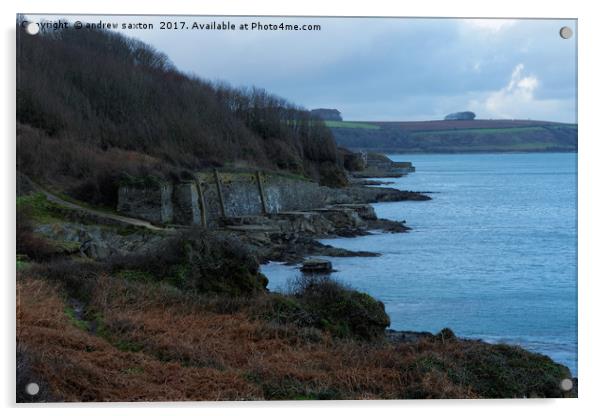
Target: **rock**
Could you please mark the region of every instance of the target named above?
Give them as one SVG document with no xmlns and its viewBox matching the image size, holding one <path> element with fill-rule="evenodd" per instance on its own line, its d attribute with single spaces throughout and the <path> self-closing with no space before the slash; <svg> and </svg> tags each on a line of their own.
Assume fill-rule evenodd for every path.
<svg viewBox="0 0 602 416">
<path fill-rule="evenodd" d="M 419 192 L 407 191 L 402 191 L 394 188 L 382 187 L 375 187 L 353 186 L 347 191 L 354 203 L 364 203 L 387 202 L 406 201 L 410 200 L 415 201 L 421 201 L 432 200 L 429 196 Z"/>
<path fill-rule="evenodd" d="M 389 181 L 378 180 L 372 179 L 365 179 L 358 177 L 354 176 L 351 180 L 352 185 L 361 186 L 373 186 L 390 185 L 394 183 L 395 182 Z"/>
<path fill-rule="evenodd" d="M 327 235 L 335 232 L 335 227 L 328 219 L 316 212 L 296 211 L 292 211 L 288 212 L 281 212 L 277 214 L 272 214 L 270 217 L 274 219 L 282 233 L 310 234 L 315 236 L 320 235 Z"/>
<path fill-rule="evenodd" d="M 304 261 L 300 270 L 304 273 L 329 273 L 333 271 L 332 264 L 330 261 L 322 259 L 312 258 L 313 259 L 308 259 Z"/>
<path fill-rule="evenodd" d="M 72 246 L 80 247 L 73 252 L 78 252 L 82 255 L 90 258 L 102 260 L 116 254 L 124 254 L 149 248 L 161 240 L 162 236 L 143 229 L 103 226 L 63 222 L 50 224 L 42 224 L 35 227 L 33 231 L 66 247 Z"/>
<path fill-rule="evenodd" d="M 417 342 L 421 340 L 431 340 L 435 338 L 435 335 L 429 332 L 421 331 L 423 332 L 409 331 L 400 331 L 389 329 L 386 332 L 386 336 L 389 341 L 396 343 L 412 343 Z"/>
<path fill-rule="evenodd" d="M 248 224 L 246 225 L 237 225 L 227 226 L 226 229 L 232 231 L 242 232 L 249 233 L 260 233 L 264 234 L 268 233 L 279 232 L 279 229 L 275 227 L 267 225 L 255 224 Z"/>
<path fill-rule="evenodd" d="M 345 209 L 350 209 L 356 212 L 362 220 L 376 220 L 377 216 L 375 212 L 374 207 L 368 204 L 343 204 L 335 206 L 331 207 L 334 209 L 340 208 Z"/>
<path fill-rule="evenodd" d="M 375 220 L 371 220 L 367 221 L 369 229 L 375 229 L 390 233 L 402 233 L 407 231 L 412 228 L 405 226 L 406 220 L 398 221 L 391 220 L 385 219 L 377 219 Z"/>
<path fill-rule="evenodd" d="M 339 231 L 351 230 L 359 230 L 367 228 L 363 221 L 355 210 L 336 206 L 333 207 L 316 209 L 312 211 L 318 213 L 332 223 L 338 235 Z"/>
<path fill-rule="evenodd" d="M 249 215 L 247 216 L 235 216 L 220 218 L 219 225 L 227 227 L 228 226 L 258 225 L 267 225 L 271 223 L 268 217 L 259 215 Z"/>
<path fill-rule="evenodd" d="M 105 243 L 91 240 L 86 240 L 88 241 L 83 242 L 80 248 L 80 252 L 87 257 L 95 259 L 103 259 L 107 258 L 113 254 L 113 250 Z"/>
<path fill-rule="evenodd" d="M 350 172 L 354 172 L 361 171 L 366 168 L 366 158 L 364 157 L 365 153 L 363 152 L 353 152 L 347 149 L 338 147 L 338 152 L 340 157 L 343 161 L 343 165 L 346 170 Z"/>
</svg>

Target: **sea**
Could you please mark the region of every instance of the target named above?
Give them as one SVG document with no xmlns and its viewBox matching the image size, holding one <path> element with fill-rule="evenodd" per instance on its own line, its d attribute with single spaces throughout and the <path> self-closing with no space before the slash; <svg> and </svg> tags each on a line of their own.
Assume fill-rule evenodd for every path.
<svg viewBox="0 0 602 416">
<path fill-rule="evenodd" d="M 380 257 L 330 258 L 336 271 L 331 277 L 358 290 L 366 292 L 383 302 L 390 317 L 392 329 L 437 332 L 444 328 L 451 328 L 457 336 L 495 343 L 515 344 L 546 355 L 568 367 L 577 377 L 577 153 L 516 153 L 512 154 L 450 154 L 388 155 L 393 161 L 412 161 L 417 171 L 401 178 L 382 178 L 392 183 L 383 186 L 428 193 L 432 200 L 377 203 L 373 205 L 379 218 L 405 220 L 411 231 L 399 234 L 376 232 L 367 236 L 320 240 L 326 244 L 351 250 L 366 250 L 382 253 Z M 262 271 L 269 279 L 268 289 L 279 292 L 289 291 L 291 281 L 300 273 L 297 267 L 272 262 L 262 267 Z"/>
</svg>

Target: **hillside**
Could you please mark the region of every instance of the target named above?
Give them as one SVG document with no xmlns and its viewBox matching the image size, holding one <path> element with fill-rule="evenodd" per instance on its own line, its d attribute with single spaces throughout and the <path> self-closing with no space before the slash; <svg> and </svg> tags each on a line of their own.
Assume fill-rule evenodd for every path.
<svg viewBox="0 0 602 416">
<path fill-rule="evenodd" d="M 439 153 L 474 152 L 577 151 L 577 125 L 542 121 L 520 120 L 442 120 L 440 121 L 394 122 L 368 122 L 326 121 L 326 125 L 331 128 L 338 145 L 354 149 L 378 150 L 384 152 L 423 153 Z"/>
<path fill-rule="evenodd" d="M 136 40 L 107 32 L 63 30 L 31 37 L 19 32 L 17 48 L 17 168 L 22 173 L 77 199 L 114 208 L 117 182 L 124 176 L 178 177 L 187 173 L 215 167 L 259 167 L 263 169 L 292 172 L 335 187 L 344 184 L 343 170 L 337 163 L 336 146 L 331 132 L 307 111 L 265 91 L 254 87 L 236 89 L 222 84 L 216 85 L 180 72 L 165 55 Z"/>
</svg>

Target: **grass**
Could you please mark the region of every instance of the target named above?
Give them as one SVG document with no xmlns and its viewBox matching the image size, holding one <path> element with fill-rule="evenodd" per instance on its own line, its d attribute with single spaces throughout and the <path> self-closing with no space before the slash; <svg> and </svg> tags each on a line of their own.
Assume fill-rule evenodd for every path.
<svg viewBox="0 0 602 416">
<path fill-rule="evenodd" d="M 50 387 L 50 395 L 64 401 L 238 400 L 285 399 L 292 400 L 343 399 L 451 398 L 561 396 L 558 386 L 560 379 L 568 376 L 568 370 L 545 357 L 514 347 L 491 345 L 476 341 L 463 341 L 447 335 L 409 344 L 393 344 L 385 341 L 373 342 L 333 338 L 327 331 L 315 330 L 253 317 L 248 310 L 267 295 L 247 299 L 194 297 L 162 287 L 105 275 L 99 275 L 87 289 L 86 315 L 102 322 L 102 330 L 95 333 L 73 319 L 75 314 L 67 308 L 62 287 L 30 272 L 23 272 L 18 279 L 17 337 L 19 344 L 26 347 L 32 373 Z M 238 305 L 227 311 L 216 308 L 217 302 Z"/>
<path fill-rule="evenodd" d="M 60 205 L 47 199 L 45 195 L 41 192 L 37 192 L 26 195 L 18 196 L 16 201 L 17 205 L 17 212 L 25 213 L 28 219 L 39 224 L 54 224 L 63 222 L 74 221 L 85 224 L 98 225 L 95 215 L 86 213 L 81 211 Z M 56 196 L 67 201 L 83 207 L 105 213 L 116 214 L 116 212 L 103 207 L 96 207 L 63 194 L 55 193 Z M 116 228 L 122 227 L 125 234 L 136 228 L 134 226 L 120 225 Z"/>
<path fill-rule="evenodd" d="M 379 130 L 381 126 L 374 124 L 358 122 L 342 121 L 337 121 L 329 120 L 325 122 L 326 126 L 333 128 L 343 128 L 360 129 Z"/>
<path fill-rule="evenodd" d="M 66 216 L 66 210 L 58 205 L 47 200 L 47 198 L 41 193 L 34 193 L 29 195 L 18 196 L 16 200 L 17 208 L 17 212 L 27 212 L 28 218 L 39 223 L 55 223 L 58 221 L 64 221 Z"/>
<path fill-rule="evenodd" d="M 513 152 L 536 151 L 544 151 L 550 149 L 558 149 L 558 146 L 550 143 L 543 143 L 534 142 L 530 143 L 517 143 L 493 145 L 473 145 L 469 147 L 465 146 L 442 146 L 437 149 L 441 152 L 455 152 L 459 153 L 468 152 Z M 407 152 L 417 151 L 418 153 L 425 150 L 418 148 L 416 149 L 408 149 Z M 568 147 L 567 150 L 571 150 Z"/>
<path fill-rule="evenodd" d="M 502 134 L 519 133 L 526 132 L 545 131 L 545 127 L 540 127 L 519 127 L 497 128 L 482 128 L 460 129 L 453 129 L 437 130 L 423 131 L 411 132 L 412 136 L 419 136 L 417 137 L 427 136 L 433 134 L 471 134 Z"/>
<path fill-rule="evenodd" d="M 576 124 L 563 124 L 561 125 L 552 125 L 546 126 L 547 128 L 556 129 L 562 129 L 567 128 L 576 130 L 578 129 L 578 125 Z"/>
<path fill-rule="evenodd" d="M 65 314 L 67 317 L 70 323 L 77 328 L 84 331 L 88 331 L 89 330 L 89 326 L 87 322 L 83 320 L 78 317 L 75 311 L 71 306 L 67 305 L 65 305 L 64 310 Z"/>
<path fill-rule="evenodd" d="M 18 254 L 16 257 L 16 270 L 18 271 L 26 269 L 30 264 L 29 258 L 27 256 Z"/>
</svg>

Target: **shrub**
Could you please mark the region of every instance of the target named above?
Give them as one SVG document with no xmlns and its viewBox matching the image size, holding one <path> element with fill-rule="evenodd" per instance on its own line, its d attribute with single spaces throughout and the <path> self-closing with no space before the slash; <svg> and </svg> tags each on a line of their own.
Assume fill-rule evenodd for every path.
<svg viewBox="0 0 602 416">
<path fill-rule="evenodd" d="M 33 264 L 26 269 L 26 275 L 42 277 L 52 282 L 60 284 L 69 296 L 81 300 L 88 300 L 96 284 L 97 279 L 101 274 L 106 273 L 106 266 L 101 263 L 86 260 L 62 259 L 59 259 L 48 262 Z"/>
<path fill-rule="evenodd" d="M 24 255 L 36 261 L 47 261 L 57 257 L 63 254 L 63 249 L 47 239 L 37 235 L 34 231 L 34 218 L 47 214 L 47 206 L 43 203 L 47 200 L 41 195 L 34 194 L 32 195 L 18 197 L 17 202 L 16 243 L 16 250 L 18 255 Z"/>
<path fill-rule="evenodd" d="M 314 275 L 310 276 L 302 275 L 293 283 L 293 295 L 306 311 L 317 316 L 320 327 L 329 331 L 338 337 L 355 337 L 366 340 L 370 340 L 383 337 L 384 331 L 390 324 L 390 320 L 385 311 L 384 304 L 365 293 L 359 292 L 344 286 L 340 283 L 327 276 Z"/>
<path fill-rule="evenodd" d="M 306 309 L 298 300 L 293 297 L 284 295 L 277 293 L 271 293 L 263 297 L 257 298 L 251 306 L 251 314 L 255 317 L 265 320 L 281 324 L 293 324 L 302 327 L 318 326 L 320 322 L 319 316 L 315 313 Z"/>
<path fill-rule="evenodd" d="M 214 293 L 241 296 L 263 291 L 267 285 L 267 278 L 259 272 L 259 264 L 256 258 L 242 242 L 233 236 L 229 236 L 199 228 L 195 228 L 166 239 L 154 249 L 141 254 L 132 254 L 115 258 L 111 262 L 113 271 L 134 270 L 146 272 L 161 281 L 166 281 L 177 287 L 199 293 Z"/>
<path fill-rule="evenodd" d="M 505 344 L 494 345 L 471 341 L 464 341 L 463 346 L 464 350 L 463 354 L 447 372 L 452 382 L 471 385 L 476 393 L 484 397 L 522 397 L 526 396 L 537 397 L 562 397 L 563 393 L 560 387 L 560 380 L 571 377 L 570 372 L 566 367 L 556 363 L 546 356 L 540 354 L 529 352 L 519 347 Z"/>
</svg>

